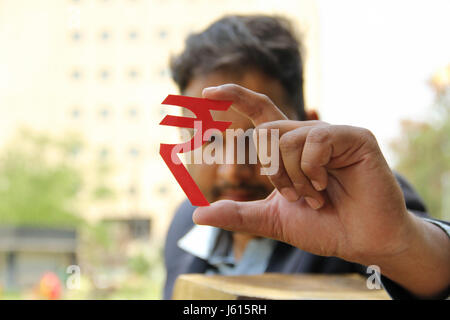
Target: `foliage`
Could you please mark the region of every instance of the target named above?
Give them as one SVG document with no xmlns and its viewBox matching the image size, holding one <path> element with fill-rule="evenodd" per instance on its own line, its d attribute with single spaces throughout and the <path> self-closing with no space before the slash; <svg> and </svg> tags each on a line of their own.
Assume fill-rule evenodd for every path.
<svg viewBox="0 0 450 320">
<path fill-rule="evenodd" d="M 139 254 L 139 255 L 134 256 L 129 259 L 128 264 L 129 268 L 135 273 L 141 275 L 146 275 L 149 271 L 151 266 L 149 261 L 148 260 L 143 254 Z"/>
<path fill-rule="evenodd" d="M 81 143 L 75 136 L 69 136 L 59 140 L 53 140 L 47 136 L 23 130 L 20 134 L 12 143 L 1 150 L 0 157 L 0 224 L 12 226 L 63 227 L 72 227 L 80 224 L 81 220 L 77 213 L 74 205 L 76 197 L 82 183 L 81 175 L 78 171 L 67 159 L 70 150 Z"/>
<path fill-rule="evenodd" d="M 450 90 L 448 89 L 437 93 L 436 102 L 431 111 L 430 118 L 425 121 L 420 122 L 406 121 L 402 122 L 402 134 L 400 138 L 392 144 L 393 149 L 398 159 L 396 170 L 407 178 L 414 186 L 424 200 L 431 215 L 437 218 L 444 219 L 445 217 L 443 210 L 444 197 L 448 197 L 444 179 L 450 179 Z"/>
<path fill-rule="evenodd" d="M 63 227 L 77 227 L 78 233 L 77 263 L 81 268 L 81 290 L 64 290 L 63 299 L 156 299 L 160 298 L 164 272 L 160 248 L 152 249 L 147 241 L 136 241 L 131 238 L 124 225 L 112 222 L 98 221 L 94 223 L 87 223 L 78 215 L 82 205 L 111 200 L 116 194 L 108 187 L 112 169 L 111 164 L 104 159 L 90 163 L 87 168 L 82 167 L 82 158 L 78 157 L 83 146 L 81 139 L 75 135 L 67 135 L 57 138 L 23 129 L 11 142 L 0 149 L 0 226 Z M 0 285 L 0 299 L 5 298 L 36 299 L 32 288 L 18 292 L 3 292 Z M 86 186 L 94 186 L 87 190 Z M 63 271 L 61 279 L 66 275 Z"/>
</svg>

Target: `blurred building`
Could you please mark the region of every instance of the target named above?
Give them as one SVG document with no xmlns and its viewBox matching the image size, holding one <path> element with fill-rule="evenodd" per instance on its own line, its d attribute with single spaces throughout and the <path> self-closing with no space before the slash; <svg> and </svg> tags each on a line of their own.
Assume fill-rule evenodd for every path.
<svg viewBox="0 0 450 320">
<path fill-rule="evenodd" d="M 76 233 L 74 230 L 35 228 L 26 228 L 0 227 L 0 284 L 7 289 L 13 289 L 27 287 L 32 287 L 42 275 L 49 271 L 55 272 L 64 276 L 67 267 L 76 263 Z"/>
<path fill-rule="evenodd" d="M 165 128 L 157 125 L 166 113 L 177 114 L 180 109 L 159 104 L 168 93 L 178 93 L 170 78 L 168 67 L 169 56 L 182 50 L 184 39 L 190 32 L 200 30 L 217 18 L 227 13 L 261 12 L 282 14 L 294 19 L 304 37 L 307 61 L 305 90 L 308 106 L 319 106 L 318 31 L 315 1 L 266 1 L 148 0 L 0 0 L 0 128 L 0 138 L 3 145 L 21 126 L 29 127 L 54 135 L 62 135 L 69 131 L 80 134 L 85 142 L 83 146 L 73 151 L 73 163 L 86 171 L 87 180 L 79 200 L 80 210 L 88 220 L 126 221 L 137 237 L 146 237 L 146 231 L 157 239 L 162 239 L 175 208 L 186 197 L 159 156 L 159 144 L 180 141 L 175 128 Z M 89 192 L 104 185 L 113 191 L 112 197 L 102 201 L 93 201 Z M 99 181 L 95 171 L 103 164 L 110 168 L 112 172 L 105 181 Z"/>
</svg>

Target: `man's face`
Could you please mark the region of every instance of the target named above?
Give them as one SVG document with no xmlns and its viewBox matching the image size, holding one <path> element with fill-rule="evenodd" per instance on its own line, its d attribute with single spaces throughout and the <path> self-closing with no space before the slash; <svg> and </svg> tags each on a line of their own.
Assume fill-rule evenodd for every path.
<svg viewBox="0 0 450 320">
<path fill-rule="evenodd" d="M 265 175 L 260 174 L 260 164 L 247 164 L 237 164 L 232 164 L 191 164 L 187 165 L 189 172 L 207 199 L 212 202 L 222 199 L 228 199 L 238 201 L 249 201 L 262 199 L 268 196 L 273 190 L 273 186 Z M 207 87 L 230 83 L 238 84 L 249 89 L 266 95 L 291 119 L 297 119 L 296 111 L 286 103 L 286 93 L 279 81 L 269 77 L 258 71 L 248 71 L 238 75 L 224 71 L 218 71 L 206 75 L 194 77 L 189 83 L 184 93 L 185 95 L 195 97 L 202 97 L 202 90 Z M 226 111 L 211 111 L 214 120 L 230 121 L 232 123 L 229 129 L 240 129 L 244 131 L 255 126 L 249 120 L 231 108 Z M 224 133 L 223 138 L 224 145 L 223 152 L 225 157 L 227 147 L 226 135 Z M 246 142 L 246 156 L 248 153 L 249 146 Z"/>
</svg>

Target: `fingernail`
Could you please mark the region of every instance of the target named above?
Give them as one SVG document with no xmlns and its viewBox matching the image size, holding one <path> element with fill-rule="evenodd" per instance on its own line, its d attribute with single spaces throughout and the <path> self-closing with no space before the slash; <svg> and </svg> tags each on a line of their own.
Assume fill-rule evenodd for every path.
<svg viewBox="0 0 450 320">
<path fill-rule="evenodd" d="M 205 93 L 213 91 L 217 89 L 217 87 L 215 86 L 213 87 L 208 87 L 203 89 L 202 94 L 203 95 L 205 95 Z"/>
<path fill-rule="evenodd" d="M 294 201 L 298 200 L 299 196 L 298 195 L 294 189 L 288 187 L 280 189 L 280 192 L 286 199 L 290 201 Z"/>
<path fill-rule="evenodd" d="M 321 206 L 321 205 L 319 201 L 313 198 L 309 197 L 305 197 L 305 200 L 312 209 L 316 210 L 320 208 Z"/>
<path fill-rule="evenodd" d="M 323 188 L 320 183 L 314 180 L 311 180 L 311 182 L 314 187 L 317 191 L 322 191 L 323 189 Z"/>
</svg>

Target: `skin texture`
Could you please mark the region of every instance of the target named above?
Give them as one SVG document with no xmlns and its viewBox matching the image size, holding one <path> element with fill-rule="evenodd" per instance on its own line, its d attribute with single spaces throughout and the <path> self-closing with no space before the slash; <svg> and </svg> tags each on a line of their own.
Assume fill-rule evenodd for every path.
<svg viewBox="0 0 450 320">
<path fill-rule="evenodd" d="M 274 186 L 266 176 L 260 174 L 261 164 L 191 164 L 187 166 L 191 175 L 209 202 L 225 199 L 240 201 L 248 201 L 264 199 L 273 191 Z M 235 74 L 226 69 L 209 74 L 195 77 L 191 80 L 183 94 L 195 97 L 202 97 L 202 92 L 205 87 L 215 86 L 230 82 L 235 83 L 268 96 L 279 105 L 284 114 L 291 119 L 298 119 L 294 107 L 286 103 L 286 96 L 285 91 L 279 82 L 256 70 L 249 70 L 240 74 Z M 250 128 L 254 128 L 252 121 L 231 107 L 227 112 L 212 112 L 213 119 L 232 122 L 230 129 L 241 129 L 245 131 Z M 247 233 L 233 232 L 235 258 L 239 260 L 245 250 L 247 242 L 255 236 Z M 308 112 L 309 119 L 317 119 L 316 112 Z M 186 115 L 193 116 L 188 110 Z M 224 145 L 227 140 L 224 136 Z"/>
<path fill-rule="evenodd" d="M 257 130 L 263 128 L 276 128 L 280 130 L 280 151 L 283 164 L 277 174 L 270 177 L 270 182 L 277 188 L 262 200 L 240 202 L 232 199 L 218 201 L 207 207 L 197 208 L 193 216 L 194 223 L 205 225 L 211 225 L 229 230 L 267 237 L 286 242 L 313 254 L 338 257 L 365 265 L 377 264 L 382 273 L 419 297 L 431 297 L 444 290 L 450 282 L 450 241 L 442 230 L 430 223 L 416 217 L 407 211 L 401 190 L 384 158 L 372 133 L 364 128 L 331 125 L 320 121 L 291 121 L 267 96 L 233 84 L 227 84 L 217 87 L 208 88 L 203 91 L 204 98 L 223 100 L 232 100 L 234 109 L 253 123 Z"/>
</svg>

